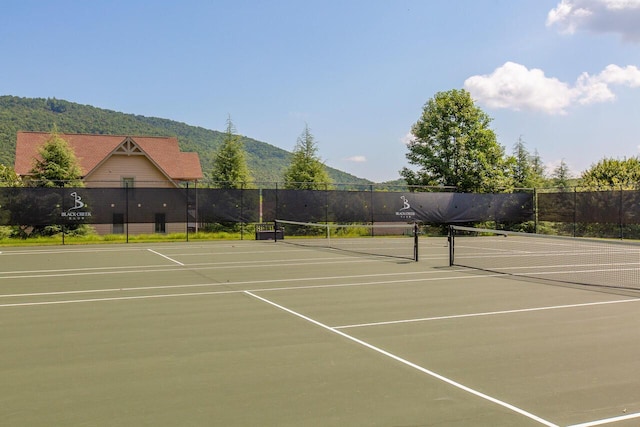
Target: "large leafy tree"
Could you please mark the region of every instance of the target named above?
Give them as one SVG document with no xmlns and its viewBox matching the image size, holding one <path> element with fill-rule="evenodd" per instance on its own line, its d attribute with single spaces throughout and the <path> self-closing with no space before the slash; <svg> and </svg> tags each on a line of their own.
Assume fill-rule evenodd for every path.
<svg viewBox="0 0 640 427">
<path fill-rule="evenodd" d="M 34 182 L 36 186 L 45 187 L 73 187 L 84 186 L 81 180 L 82 173 L 79 163 L 72 149 L 66 140 L 62 139 L 55 126 L 51 133 L 43 146 L 39 149 L 40 159 L 36 159 L 34 166 L 31 171 Z"/>
<path fill-rule="evenodd" d="M 445 92 L 439 92 L 424 105 L 422 115 L 412 128 L 413 138 L 409 144 L 406 156 L 410 164 L 417 166 L 417 171 L 405 167 L 400 172 L 409 185 L 436 185 L 453 186 L 464 192 L 490 192 L 513 185 L 510 176 L 513 158 L 506 158 L 503 147 L 497 143 L 496 135 L 489 127 L 491 118 L 474 104 L 469 92 L 462 90 L 452 90 Z"/>
<path fill-rule="evenodd" d="M 20 176 L 18 176 L 13 168 L 0 164 L 0 187 L 19 187 L 23 186 L 22 180 Z"/>
<path fill-rule="evenodd" d="M 236 134 L 236 131 L 230 116 L 227 118 L 227 125 L 221 145 L 215 154 L 213 164 L 211 175 L 212 180 L 221 188 L 246 188 L 248 184 L 251 180 L 251 176 L 247 165 L 246 158 L 241 136 Z"/>
<path fill-rule="evenodd" d="M 591 189 L 608 189 L 612 188 L 619 189 L 637 189 L 640 185 L 640 159 L 636 157 L 622 160 L 609 158 L 604 158 L 587 170 L 582 173 L 581 180 L 582 185 Z"/>
<path fill-rule="evenodd" d="M 317 144 L 308 126 L 306 124 L 304 130 L 298 138 L 293 153 L 290 165 L 285 171 L 284 176 L 285 188 L 290 189 L 326 189 L 332 182 L 326 170 L 325 166 L 320 159 L 317 153 L 318 149 Z"/>
</svg>

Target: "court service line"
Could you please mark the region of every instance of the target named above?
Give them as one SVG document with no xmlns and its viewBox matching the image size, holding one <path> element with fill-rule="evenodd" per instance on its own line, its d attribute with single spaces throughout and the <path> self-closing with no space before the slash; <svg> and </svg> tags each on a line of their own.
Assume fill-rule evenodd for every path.
<svg viewBox="0 0 640 427">
<path fill-rule="evenodd" d="M 168 256 L 156 251 L 152 249 L 146 249 L 150 252 L 160 256 L 168 260 L 181 266 L 184 266 L 185 264 L 174 259 Z"/>
<path fill-rule="evenodd" d="M 164 264 L 149 264 L 147 265 L 123 266 L 91 267 L 81 267 L 61 269 L 25 270 L 20 270 L 4 271 L 0 272 L 0 279 L 5 278 L 13 278 L 13 276 L 7 276 L 3 277 L 2 275 L 17 274 L 31 274 L 35 276 L 17 276 L 20 277 L 40 277 L 36 274 L 49 273 L 57 273 L 107 271 L 107 273 L 112 273 L 108 270 L 129 270 L 124 272 L 130 272 L 132 268 L 136 273 L 141 268 L 157 268 L 165 270 L 169 268 Z M 182 264 L 190 267 L 207 268 L 224 268 L 233 267 L 240 265 L 251 264 L 248 266 L 270 266 L 274 264 L 277 266 L 284 265 L 280 263 L 285 260 L 275 259 L 275 260 L 254 261 L 227 261 L 204 263 Z M 297 265 L 306 264 L 307 258 L 289 258 L 285 261 L 291 262 L 298 261 Z M 344 258 L 339 258 L 334 257 L 330 258 L 323 258 L 322 263 L 333 262 Z M 43 277 L 56 277 L 54 275 Z M 309 264 L 319 263 L 317 261 Z M 344 262 L 351 262 L 345 260 Z"/>
<path fill-rule="evenodd" d="M 395 273 L 359 274 L 344 276 L 327 276 L 290 278 L 282 279 L 242 280 L 234 282 L 225 282 L 197 283 L 174 285 L 136 286 L 117 288 L 87 289 L 68 291 L 28 292 L 16 294 L 0 294 L 0 298 L 12 298 L 19 297 L 60 295 L 71 294 L 84 294 L 123 291 L 144 291 L 160 289 L 174 289 L 197 288 L 226 285 L 227 286 L 250 285 L 261 285 L 269 283 L 287 283 L 308 282 L 330 280 L 363 279 L 369 277 L 405 276 L 409 275 L 411 276 L 418 275 L 423 276 L 439 273 L 436 271 L 411 271 L 413 272 Z M 272 288 L 260 289 L 261 291 L 274 290 L 304 289 L 320 287 L 350 286 L 359 285 L 403 283 L 405 280 L 383 280 L 374 282 L 344 283 L 307 286 L 290 286 L 283 288 Z M 412 283 L 421 280 L 436 280 L 431 278 L 422 277 L 417 279 L 407 279 Z"/>
<path fill-rule="evenodd" d="M 335 329 L 345 329 L 363 327 L 420 322 L 439 320 L 446 320 L 473 317 L 491 316 L 496 315 L 520 313 L 541 311 L 583 307 L 603 305 L 628 303 L 635 302 L 639 302 L 640 298 L 634 298 L 630 299 L 605 301 L 586 303 L 571 304 L 528 308 L 488 312 L 469 313 L 465 314 L 433 317 L 411 319 L 407 319 L 392 321 L 376 322 L 348 325 L 334 326 Z"/>
<path fill-rule="evenodd" d="M 167 289 L 182 289 L 204 287 L 248 285 L 252 285 L 274 283 L 290 283 L 314 281 L 355 279 L 362 278 L 387 276 L 426 275 L 436 274 L 439 272 L 433 271 L 388 273 L 357 275 L 313 277 L 305 278 L 296 278 L 253 280 L 238 281 L 221 283 L 216 282 L 206 283 L 171 285 L 142 286 L 132 287 L 91 289 L 64 291 L 32 292 L 28 293 L 0 294 L 0 298 L 8 298 L 38 296 L 50 296 L 72 294 L 84 294 L 125 291 L 127 292 L 136 291 Z M 424 281 L 438 280 L 440 278 L 422 278 L 412 279 L 387 280 L 371 282 L 343 283 L 335 284 L 270 288 L 252 289 L 258 291 L 287 290 L 309 289 L 332 287 L 342 287 L 366 285 L 377 285 Z"/>
<path fill-rule="evenodd" d="M 599 420 L 577 424 L 571 425 L 567 427 L 591 427 L 596 426 L 613 423 L 620 421 L 628 420 L 638 418 L 640 418 L 640 413 L 632 413 L 634 414 L 629 414 L 621 416 L 615 417 Z"/>
<path fill-rule="evenodd" d="M 250 291 L 243 292 L 252 297 L 313 324 L 345 338 L 403 364 L 466 392 L 503 407 L 547 426 L 552 427 L 558 427 L 557 425 L 550 422 L 525 410 L 476 390 L 414 363 L 364 341 L 354 337 L 302 314 L 260 296 Z"/>
<path fill-rule="evenodd" d="M 81 245 L 78 249 L 69 246 L 59 249 L 48 248 L 44 249 L 38 249 L 34 248 L 11 250 L 0 252 L 5 255 L 16 255 L 21 256 L 30 255 L 53 254 L 83 253 L 118 252 L 136 252 L 145 251 L 147 247 L 135 246 L 136 244 L 132 244 L 133 246 L 124 248 L 119 245 L 112 246 L 104 245 L 97 247 L 86 247 Z M 203 249 L 216 248 L 221 249 L 238 247 L 246 244 L 238 242 L 234 244 L 220 244 L 212 243 L 211 245 L 193 244 L 173 244 L 165 246 L 153 246 L 157 249 L 168 249 L 172 250 L 179 249 Z M 213 252 L 219 254 L 228 253 L 226 252 Z M 249 248 L 250 243 L 246 242 Z"/>
<path fill-rule="evenodd" d="M 38 278 L 63 277 L 72 276 L 110 274 L 120 274 L 150 272 L 185 271 L 181 268 L 177 268 L 165 265 L 148 265 L 146 266 L 121 266 L 67 269 L 55 270 L 27 271 L 20 271 L 0 272 L 0 280 L 9 279 Z M 308 259 L 296 259 L 279 260 L 252 261 L 232 262 L 206 263 L 186 264 L 182 267 L 187 267 L 192 271 L 201 270 L 224 269 L 238 268 L 239 265 L 243 268 L 262 268 L 269 267 L 280 268 L 284 266 L 294 266 L 335 264 L 375 262 L 371 259 L 345 260 L 343 256 L 334 258 L 326 258 L 320 261 L 316 261 L 308 262 Z M 140 268 L 157 268 L 157 270 L 140 270 Z M 123 270 L 121 271 L 108 271 L 110 270 Z M 41 274 L 43 273 L 53 273 L 51 274 Z"/>
<path fill-rule="evenodd" d="M 233 294 L 242 292 L 243 291 L 230 290 L 228 291 L 219 291 L 197 292 L 193 293 L 171 294 L 145 295 L 140 295 L 121 297 L 94 298 L 90 299 L 68 300 L 52 301 L 32 302 L 18 303 L 0 304 L 0 308 L 19 307 L 41 306 L 52 305 L 58 305 L 84 303 L 97 302 L 120 301 L 134 300 L 155 299 L 178 297 L 198 296 L 222 294 Z"/>
</svg>

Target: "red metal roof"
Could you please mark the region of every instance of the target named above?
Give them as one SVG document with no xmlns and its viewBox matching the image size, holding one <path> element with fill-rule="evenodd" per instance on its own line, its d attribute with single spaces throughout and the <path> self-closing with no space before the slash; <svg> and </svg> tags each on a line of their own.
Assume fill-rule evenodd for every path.
<svg viewBox="0 0 640 427">
<path fill-rule="evenodd" d="M 198 154 L 193 152 L 180 152 L 177 137 L 158 137 L 82 134 L 59 134 L 59 136 L 69 143 L 79 161 L 83 176 L 89 175 L 129 137 L 171 180 L 191 180 L 202 179 L 203 175 Z M 34 165 L 34 160 L 40 158 L 39 149 L 52 134 L 45 132 L 27 132 L 19 131 L 17 137 L 15 163 L 15 170 L 18 175 L 29 175 Z"/>
</svg>

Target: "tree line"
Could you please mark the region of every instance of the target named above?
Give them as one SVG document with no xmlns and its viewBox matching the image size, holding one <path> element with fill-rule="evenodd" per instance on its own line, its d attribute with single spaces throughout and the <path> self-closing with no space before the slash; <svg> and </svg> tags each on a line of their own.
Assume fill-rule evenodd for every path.
<svg viewBox="0 0 640 427">
<path fill-rule="evenodd" d="M 0 164 L 14 165 L 17 131 L 49 131 L 55 123 L 62 134 L 103 134 L 116 135 L 177 137 L 181 151 L 198 153 L 205 176 L 208 180 L 213 164 L 213 156 L 221 142 L 223 132 L 166 119 L 123 113 L 53 98 L 24 98 L 2 95 L 0 99 Z M 291 155 L 289 150 L 242 135 L 241 139 L 245 150 L 247 163 L 256 182 L 277 182 L 281 180 L 285 169 L 288 165 Z M 326 167 L 333 181 L 347 184 L 360 185 L 372 184 L 370 180 L 363 179 L 337 169 Z M 287 141 L 278 141 L 278 145 L 287 144 Z"/>
<path fill-rule="evenodd" d="M 301 189 L 310 190 L 327 188 L 332 182 L 318 154 L 318 147 L 308 125 L 305 125 L 304 130 L 297 140 L 289 166 L 285 170 L 283 177 L 285 189 Z M 214 155 L 213 168 L 210 176 L 215 185 L 221 188 L 251 188 L 253 179 L 247 166 L 245 154 L 240 136 L 236 134 L 235 128 L 229 115 L 227 125 L 220 147 Z"/>
<path fill-rule="evenodd" d="M 549 174 L 536 150 L 532 154 L 521 137 L 514 143 L 512 153 L 507 155 L 504 147 L 499 144 L 495 133 L 490 127 L 492 119 L 476 105 L 467 90 L 454 90 L 437 93 L 426 102 L 418 119 L 411 129 L 412 138 L 408 144 L 406 156 L 409 166 L 399 171 L 407 185 L 419 187 L 449 187 L 461 192 L 499 192 L 528 188 L 561 187 L 580 186 L 589 189 L 636 189 L 640 180 L 640 160 L 636 157 L 621 159 L 604 158 L 576 178 L 571 176 L 568 166 L 564 160 Z M 256 180 L 249 169 L 243 139 L 237 132 L 229 115 L 220 145 L 210 153 L 212 167 L 204 172 L 218 187 L 250 188 Z M 332 181 L 318 153 L 318 144 L 306 123 L 281 178 L 286 189 L 320 189 L 331 188 Z M 40 154 L 45 162 L 37 164 L 33 172 L 44 185 L 65 181 L 76 182 L 79 178 L 71 173 L 73 168 L 55 163 L 64 161 L 59 152 L 65 149 L 49 143 L 61 139 L 55 124 L 50 138 Z M 0 185 L 23 185 L 10 166 L 0 165 Z M 49 108 L 58 111 L 67 108 L 67 103 L 53 100 Z M 49 152 L 55 146 L 58 151 L 57 157 Z"/>
<path fill-rule="evenodd" d="M 5 186 L 68 187 L 83 186 L 81 168 L 73 150 L 54 125 L 46 141 L 39 149 L 40 158 L 35 160 L 28 182 L 23 181 L 10 166 L 0 165 L 0 183 Z M 210 176 L 215 186 L 221 188 L 251 188 L 254 182 L 248 167 L 241 136 L 237 134 L 234 125 L 229 115 L 222 143 L 213 155 L 213 165 Z M 317 152 L 318 146 L 307 124 L 298 139 L 290 163 L 283 176 L 286 189 L 324 189 L 331 185 L 332 181 Z"/>
<path fill-rule="evenodd" d="M 625 159 L 606 158 L 593 165 L 578 178 L 572 177 L 568 166 L 564 160 L 548 175 L 538 152 L 530 153 L 521 137 L 514 143 L 512 155 L 506 154 L 504 147 L 499 144 L 495 133 L 489 126 L 492 119 L 474 103 L 469 92 L 461 89 L 438 93 L 425 104 L 421 115 L 411 130 L 412 138 L 408 145 L 407 159 L 412 167 L 404 167 L 400 173 L 409 185 L 454 187 L 457 191 L 485 193 L 525 188 L 539 188 L 548 187 L 567 188 L 571 186 L 578 186 L 593 190 L 602 189 L 638 189 L 640 182 L 640 160 L 636 157 Z"/>
<path fill-rule="evenodd" d="M 399 172 L 408 186 L 415 187 L 448 187 L 460 192 L 485 193 L 549 187 L 565 189 L 578 186 L 588 190 L 607 189 L 638 189 L 640 182 L 640 159 L 633 157 L 626 159 L 605 158 L 593 165 L 578 178 L 572 177 L 567 163 L 563 160 L 549 174 L 536 150 L 531 154 L 521 136 L 514 144 L 512 154 L 506 154 L 505 148 L 498 143 L 496 134 L 490 127 L 491 117 L 477 106 L 467 90 L 452 90 L 445 92 L 439 92 L 424 105 L 421 116 L 411 129 L 412 138 L 407 145 L 406 157 L 411 167 L 405 167 Z M 297 141 L 290 164 L 283 177 L 286 189 L 324 189 L 332 183 L 318 154 L 318 145 L 306 124 Z M 243 159 L 242 147 L 229 116 L 222 146 L 215 156 L 212 180 L 228 185 L 245 186 L 250 185 L 251 176 Z"/>
</svg>

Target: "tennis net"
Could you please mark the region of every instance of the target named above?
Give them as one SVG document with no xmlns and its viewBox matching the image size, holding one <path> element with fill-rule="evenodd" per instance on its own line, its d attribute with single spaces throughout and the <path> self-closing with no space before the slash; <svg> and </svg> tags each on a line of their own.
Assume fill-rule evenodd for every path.
<svg viewBox="0 0 640 427">
<path fill-rule="evenodd" d="M 318 223 L 302 222 L 283 220 L 275 220 L 276 230 L 281 230 L 284 238 L 280 241 L 296 245 L 339 250 L 359 254 L 406 259 L 418 261 L 418 226 L 414 224 L 397 223 L 389 224 L 352 224 Z"/>
<path fill-rule="evenodd" d="M 630 242 L 563 237 L 456 226 L 451 226 L 449 237 L 449 265 L 466 267 L 487 271 L 574 284 L 598 286 L 611 288 L 640 289 L 640 244 Z"/>
</svg>

